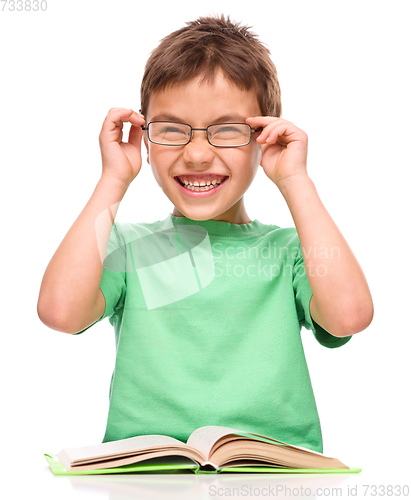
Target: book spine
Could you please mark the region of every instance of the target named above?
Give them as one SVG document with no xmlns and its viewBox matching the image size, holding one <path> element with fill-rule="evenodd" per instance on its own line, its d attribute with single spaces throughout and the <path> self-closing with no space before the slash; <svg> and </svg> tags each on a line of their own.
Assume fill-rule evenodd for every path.
<svg viewBox="0 0 411 500">
<path fill-rule="evenodd" d="M 200 466 L 196 473 L 201 474 L 215 474 L 217 473 L 219 468 L 214 464 L 210 462 L 205 462 L 201 464 L 200 465 Z"/>
</svg>

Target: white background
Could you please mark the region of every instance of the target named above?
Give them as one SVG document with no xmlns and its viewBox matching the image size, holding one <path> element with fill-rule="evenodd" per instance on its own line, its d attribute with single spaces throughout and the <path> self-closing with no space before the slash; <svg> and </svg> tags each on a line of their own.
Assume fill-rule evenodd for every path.
<svg viewBox="0 0 411 500">
<path fill-rule="evenodd" d="M 37 317 L 36 308 L 41 279 L 51 257 L 91 195 L 102 171 L 98 139 L 103 120 L 111 107 L 130 107 L 139 110 L 139 87 L 147 57 L 162 37 L 201 15 L 224 13 L 252 27 L 271 51 L 282 89 L 283 117 L 306 131 L 309 137 L 308 169 L 322 200 L 361 263 L 373 295 L 375 312 L 373 324 L 340 349 L 330 350 L 319 345 L 309 331 L 301 331 L 323 430 L 324 452 L 363 469 L 362 474 L 336 478 L 345 488 L 358 486 L 357 496 L 362 498 L 365 484 L 409 484 L 409 387 L 410 377 L 409 274 L 410 92 L 410 46 L 408 1 L 351 1 L 240 1 L 171 2 L 48 0 L 46 12 L 12 12 L 10 2 L 0 13 L 1 70 L 0 117 L 1 212 L 2 216 L 2 381 L 1 444 L 2 475 L 14 486 L 7 498 L 29 498 L 37 492 L 44 498 L 172 498 L 209 498 L 209 483 L 226 486 L 226 479 L 179 476 L 179 483 L 163 477 L 79 480 L 52 477 L 42 453 L 54 453 L 65 447 L 101 443 L 107 418 L 109 384 L 115 358 L 114 335 L 107 319 L 80 336 L 71 336 L 48 329 Z M 155 181 L 146 162 L 120 206 L 118 221 L 149 222 L 165 218 L 173 207 Z M 284 227 L 293 224 L 283 197 L 261 168 L 245 197 L 249 218 Z M 304 477 L 297 484 L 313 484 L 313 478 Z M 315 479 L 321 486 L 333 479 L 325 477 Z M 297 479 L 275 478 L 286 485 Z"/>
</svg>

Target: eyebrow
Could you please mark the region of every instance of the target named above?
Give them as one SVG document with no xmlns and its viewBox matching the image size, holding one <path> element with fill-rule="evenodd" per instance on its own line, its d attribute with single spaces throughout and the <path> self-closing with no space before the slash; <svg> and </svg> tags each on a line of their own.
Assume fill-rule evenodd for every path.
<svg viewBox="0 0 411 500">
<path fill-rule="evenodd" d="M 245 123 L 246 118 L 237 114 L 227 114 L 219 117 L 211 123 L 223 123 L 227 122 L 232 123 Z M 179 118 L 175 115 L 170 114 L 166 113 L 160 113 L 152 118 L 151 121 L 168 121 L 182 123 L 187 123 Z"/>
</svg>

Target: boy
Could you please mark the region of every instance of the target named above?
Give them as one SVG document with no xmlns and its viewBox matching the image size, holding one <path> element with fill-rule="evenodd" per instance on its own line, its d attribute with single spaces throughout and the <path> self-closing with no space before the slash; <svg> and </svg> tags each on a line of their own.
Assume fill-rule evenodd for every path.
<svg viewBox="0 0 411 500">
<path fill-rule="evenodd" d="M 75 335 L 108 316 L 115 330 L 117 353 L 110 391 L 110 406 L 104 442 L 144 434 L 165 434 L 185 441 L 193 430 L 204 425 L 220 425 L 268 435 L 285 442 L 323 452 L 320 424 L 300 336 L 301 325 L 313 331 L 319 343 L 330 348 L 342 346 L 371 323 L 374 307 L 364 275 L 348 245 L 324 207 L 306 170 L 308 135 L 293 124 L 281 118 L 281 102 L 276 70 L 267 50 L 253 33 L 223 17 L 201 18 L 164 38 L 148 59 L 141 89 L 141 115 L 130 109 L 114 108 L 107 114 L 100 135 L 103 170 L 93 195 L 57 250 L 45 271 L 38 302 L 38 316 L 48 327 Z M 140 171 L 142 138 L 155 179 L 175 208 L 163 222 L 125 224 L 114 222 L 119 203 Z M 243 197 L 260 167 L 284 196 L 297 228 L 281 228 L 248 218 Z M 122 123 L 131 122 L 128 142 L 122 142 Z"/>
</svg>

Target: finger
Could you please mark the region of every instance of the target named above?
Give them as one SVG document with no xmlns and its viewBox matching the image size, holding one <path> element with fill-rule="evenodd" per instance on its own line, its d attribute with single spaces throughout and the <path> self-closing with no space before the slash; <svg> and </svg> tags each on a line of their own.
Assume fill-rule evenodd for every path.
<svg viewBox="0 0 411 500">
<path fill-rule="evenodd" d="M 122 122 L 120 118 L 124 118 L 128 115 L 131 115 L 132 110 L 128 110 L 123 108 L 111 108 L 104 121 L 102 127 L 100 135 L 100 142 L 105 142 L 120 141 L 122 137 Z"/>
<path fill-rule="evenodd" d="M 290 122 L 282 121 L 274 124 L 262 132 L 266 132 L 265 133 L 260 143 L 266 143 L 273 144 L 276 142 L 284 146 L 294 141 L 305 140 L 306 135 L 305 132 L 300 129 Z"/>
<path fill-rule="evenodd" d="M 144 116 L 139 113 L 134 113 L 130 118 L 131 126 L 130 128 L 128 142 L 136 147 L 140 147 L 142 135 L 143 135 L 143 131 L 141 127 L 145 124 Z"/>
<path fill-rule="evenodd" d="M 265 117 L 261 116 L 255 117 L 250 117 L 245 120 L 253 129 L 263 128 L 263 131 L 258 134 L 257 138 L 257 142 L 261 144 L 265 143 L 272 129 L 278 121 L 284 121 L 280 118 L 268 116 Z"/>
<path fill-rule="evenodd" d="M 143 115 L 134 111 L 132 115 L 130 116 L 128 121 L 132 124 L 132 126 L 140 128 L 145 124 L 145 119 Z"/>
<path fill-rule="evenodd" d="M 136 123 L 136 121 L 142 122 L 142 116 L 131 109 L 123 108 L 112 108 L 109 112 L 105 119 L 103 124 L 103 128 L 104 132 L 108 132 L 113 131 L 116 127 L 121 128 L 124 122 L 132 122 Z"/>
<path fill-rule="evenodd" d="M 257 142 L 261 144 L 266 143 L 268 138 L 273 135 L 272 134 L 276 127 L 276 123 L 272 122 L 265 126 L 257 139 Z"/>
<path fill-rule="evenodd" d="M 269 126 L 270 124 L 274 125 L 277 124 L 277 125 L 282 123 L 287 124 L 291 126 L 296 127 L 292 122 L 285 120 L 284 119 L 279 117 L 265 116 L 259 116 L 255 117 L 250 117 L 246 119 L 246 121 L 251 127 L 256 128 Z"/>
<path fill-rule="evenodd" d="M 107 126 L 108 126 L 107 130 L 110 131 L 114 130 L 117 127 L 122 128 L 124 122 L 129 122 L 137 117 L 137 113 L 131 109 L 121 108 L 115 110 L 112 114 L 107 116 Z"/>
<path fill-rule="evenodd" d="M 250 117 L 246 119 L 246 122 L 250 124 L 252 127 L 256 128 L 260 127 L 264 127 L 272 123 L 279 121 L 284 121 L 282 118 L 269 116 L 258 116 L 254 117 Z"/>
<path fill-rule="evenodd" d="M 142 116 L 131 109 L 123 108 L 112 108 L 109 112 L 104 121 L 99 139 L 110 141 L 108 142 L 117 141 L 121 141 L 122 137 L 123 122 L 131 122 L 133 125 L 141 127 L 144 123 L 144 119 Z"/>
</svg>

